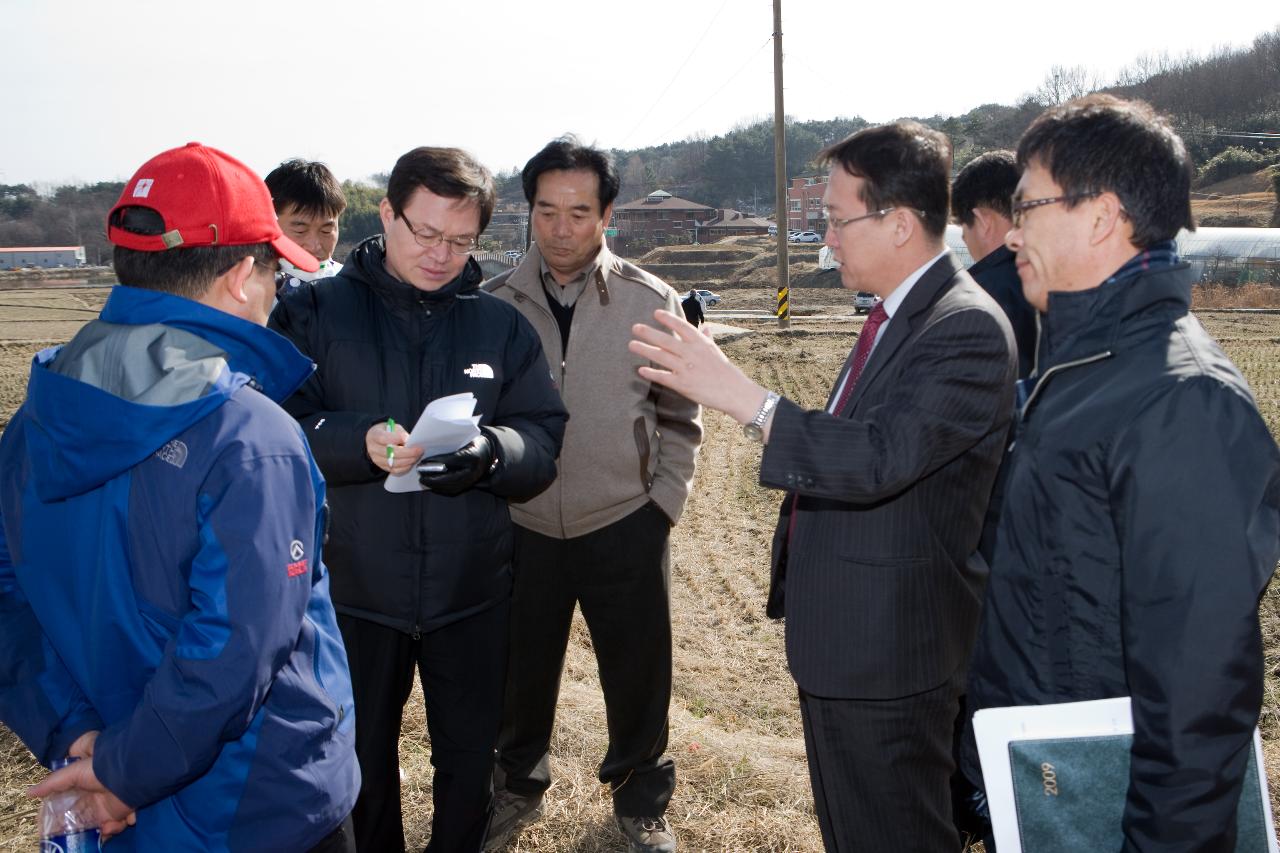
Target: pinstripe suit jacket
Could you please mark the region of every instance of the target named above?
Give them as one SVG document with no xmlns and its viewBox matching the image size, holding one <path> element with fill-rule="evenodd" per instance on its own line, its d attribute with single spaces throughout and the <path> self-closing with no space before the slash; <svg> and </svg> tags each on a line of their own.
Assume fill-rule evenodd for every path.
<svg viewBox="0 0 1280 853">
<path fill-rule="evenodd" d="M 987 567 L 973 559 L 1011 414 L 1017 353 L 1005 314 L 948 253 L 925 272 L 896 312 L 872 354 L 841 416 L 803 410 L 784 398 L 776 410 L 761 465 L 761 484 L 792 492 L 783 502 L 773 544 L 769 616 L 786 618 L 786 646 L 790 670 L 802 691 L 825 698 L 889 699 L 939 687 L 967 660 L 976 631 Z M 797 513 L 793 531 L 787 536 L 791 513 Z"/>
</svg>

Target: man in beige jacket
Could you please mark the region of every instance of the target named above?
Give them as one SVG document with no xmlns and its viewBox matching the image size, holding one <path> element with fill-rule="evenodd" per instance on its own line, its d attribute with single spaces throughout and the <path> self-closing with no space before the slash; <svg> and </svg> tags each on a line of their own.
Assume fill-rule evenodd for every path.
<svg viewBox="0 0 1280 853">
<path fill-rule="evenodd" d="M 620 184 L 615 165 L 605 153 L 565 136 L 547 145 L 522 170 L 535 243 L 517 268 L 488 282 L 484 289 L 516 306 L 537 331 L 570 416 L 555 482 L 544 493 L 524 504 L 510 505 L 515 528 L 515 579 L 509 676 L 497 766 L 498 800 L 486 850 L 498 850 L 517 829 L 541 816 L 543 795 L 550 785 L 549 750 L 561 673 L 575 603 L 580 606 L 593 641 L 605 700 L 609 742 L 598 776 L 612 787 L 615 813 L 632 851 L 675 851 L 677 842 L 664 816 L 675 782 L 674 761 L 665 754 L 672 673 L 668 538 L 687 498 L 702 432 L 698 404 L 637 376 L 640 360 L 627 350 L 632 324 L 650 321 L 656 308 L 679 312 L 678 293 L 660 280 L 610 253 L 603 237 Z"/>
</svg>

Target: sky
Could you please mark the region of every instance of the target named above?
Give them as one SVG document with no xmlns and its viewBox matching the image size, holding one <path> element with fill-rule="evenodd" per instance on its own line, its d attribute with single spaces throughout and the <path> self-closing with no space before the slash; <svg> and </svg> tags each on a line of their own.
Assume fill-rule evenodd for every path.
<svg viewBox="0 0 1280 853">
<path fill-rule="evenodd" d="M 154 153 L 195 140 L 221 148 L 263 174 L 288 157 L 323 160 L 344 180 L 389 171 L 397 156 L 418 145 L 454 145 L 468 149 L 495 172 L 520 166 L 547 141 L 569 131 L 601 147 L 629 149 L 720 133 L 773 115 L 772 0 L 364 0 L 360 3 L 331 0 L 227 0 L 199 3 L 152 0 L 0 0 L 0 184 L 56 184 L 125 180 Z M 1132 0 L 955 3 L 836 0 L 783 0 L 785 113 L 798 120 L 860 116 L 875 123 L 905 116 L 959 115 L 985 102 L 1011 104 L 1040 85 L 1053 66 L 1086 66 L 1106 83 L 1141 55 L 1203 56 L 1223 47 L 1248 47 L 1256 36 L 1280 26 L 1276 0 L 1240 0 L 1219 4 L 1166 0 L 1157 6 Z"/>
</svg>

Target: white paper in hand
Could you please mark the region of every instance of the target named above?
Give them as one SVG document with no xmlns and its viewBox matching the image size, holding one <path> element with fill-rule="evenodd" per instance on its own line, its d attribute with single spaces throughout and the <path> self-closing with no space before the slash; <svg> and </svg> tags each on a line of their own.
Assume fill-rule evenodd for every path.
<svg viewBox="0 0 1280 853">
<path fill-rule="evenodd" d="M 474 414 L 476 401 L 472 393 L 465 392 L 436 399 L 427 405 L 411 432 L 405 445 L 424 449 L 422 458 L 458 450 L 481 434 L 478 425 L 480 417 Z M 415 466 L 405 473 L 388 475 L 384 485 L 387 491 L 394 493 L 403 493 L 423 491 Z"/>
</svg>

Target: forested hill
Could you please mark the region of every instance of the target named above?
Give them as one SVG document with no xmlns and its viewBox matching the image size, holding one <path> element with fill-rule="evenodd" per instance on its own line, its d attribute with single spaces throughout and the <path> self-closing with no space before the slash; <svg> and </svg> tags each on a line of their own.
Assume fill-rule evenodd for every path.
<svg viewBox="0 0 1280 853">
<path fill-rule="evenodd" d="M 986 104 L 957 117 L 924 117 L 919 120 L 948 134 L 952 140 L 957 168 L 983 151 L 1014 147 L 1022 132 L 1045 107 L 1096 91 L 1108 91 L 1123 97 L 1142 98 L 1170 116 L 1190 148 L 1198 167 L 1230 147 L 1239 147 L 1268 159 L 1280 151 L 1280 139 L 1259 139 L 1256 133 L 1280 134 L 1280 27 L 1257 38 L 1249 49 L 1221 49 L 1205 57 L 1144 56 L 1123 70 L 1116 81 L 1101 81 L 1084 68 L 1053 68 L 1039 87 L 1015 105 Z M 773 133 L 771 120 L 740 127 L 710 140 L 690 140 L 630 151 L 614 151 L 623 174 L 622 199 L 631 200 L 658 188 L 712 205 L 773 211 Z M 790 178 L 813 168 L 810 160 L 823 147 L 868 124 L 860 118 L 787 123 L 786 133 L 787 173 Z M 513 198 L 519 196 L 518 175 L 505 177 Z M 831 103 L 832 113 L 847 108 L 845 104 Z"/>
<path fill-rule="evenodd" d="M 1280 39 L 1279 27 L 1256 38 L 1248 48 L 1219 49 L 1204 57 L 1144 56 L 1123 70 L 1116 81 L 1099 80 L 1084 68 L 1053 68 L 1039 87 L 1015 105 L 985 104 L 956 117 L 924 117 L 920 120 L 947 133 L 953 142 L 957 167 L 985 150 L 1013 146 L 1030 121 L 1047 106 L 1098 90 L 1146 100 L 1171 117 L 1189 146 L 1206 182 L 1280 161 Z M 737 127 L 711 139 L 692 139 L 640 149 L 615 151 L 623 181 L 621 201 L 633 200 L 659 188 L 703 203 L 769 214 L 773 209 L 773 123 L 766 120 Z M 85 245 L 90 264 L 110 259 L 103 226 L 106 213 L 123 187 L 118 182 L 59 187 L 40 192 L 28 185 L 0 185 L 0 245 Z M 790 178 L 813 170 L 813 158 L 821 148 L 868 124 L 858 117 L 813 121 L 788 121 L 786 131 L 787 173 Z M 373 176 L 372 180 L 343 182 L 350 203 L 342 222 L 344 246 L 379 229 L 377 206 L 385 176 Z M 498 174 L 501 198 L 514 202 L 523 198 L 517 170 Z M 832 102 L 832 114 L 849 109 L 851 105 Z"/>
</svg>

